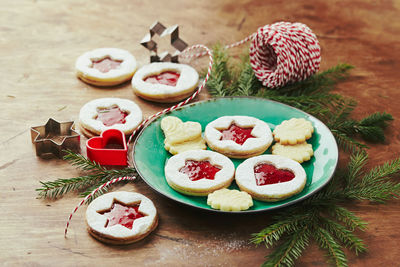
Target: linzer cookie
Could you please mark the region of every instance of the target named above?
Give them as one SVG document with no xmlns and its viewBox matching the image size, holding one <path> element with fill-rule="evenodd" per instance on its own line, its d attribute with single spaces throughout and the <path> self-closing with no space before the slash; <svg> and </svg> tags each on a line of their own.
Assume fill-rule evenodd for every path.
<svg viewBox="0 0 400 267">
<path fill-rule="evenodd" d="M 247 116 L 223 116 L 209 123 L 205 129 L 204 137 L 209 147 L 213 150 L 232 158 L 247 158 L 259 155 L 266 151 L 272 142 L 273 138 L 272 137 L 271 131 L 267 123 L 256 118 Z"/>
<path fill-rule="evenodd" d="M 81 108 L 79 115 L 79 128 L 83 134 L 89 137 L 100 135 L 104 131 L 108 129 L 119 129 L 127 135 L 131 134 L 138 126 L 141 122 L 143 118 L 142 112 L 139 106 L 131 100 L 118 98 L 101 98 L 90 101 Z"/>
<path fill-rule="evenodd" d="M 228 187 L 233 180 L 235 170 L 232 161 L 227 157 L 221 154 L 207 150 L 189 150 L 171 157 L 167 162 L 165 166 L 165 178 L 170 187 L 179 192 L 188 195 L 205 196 L 219 189 Z"/>
<path fill-rule="evenodd" d="M 202 137 L 202 129 L 200 123 L 190 121 L 183 123 L 181 119 L 173 116 L 167 116 L 161 120 L 161 128 L 164 132 L 165 138 L 164 145 L 165 143 L 165 149 L 174 155 L 188 150 L 201 149 L 206 149 L 205 142 Z"/>
<path fill-rule="evenodd" d="M 274 129 L 273 133 L 275 141 L 283 145 L 287 145 L 288 144 L 293 145 L 304 142 L 312 136 L 314 129 L 310 121 L 308 121 L 303 118 L 292 118 L 292 119 L 284 121 Z"/>
<path fill-rule="evenodd" d="M 138 193 L 130 192 L 111 192 L 103 195 L 95 199 L 88 207 L 86 213 L 86 220 L 89 234 L 100 241 L 105 243 L 118 245 L 134 243 L 144 238 L 152 232 L 157 227 L 158 221 L 157 211 L 152 201 L 143 195 Z"/>
<path fill-rule="evenodd" d="M 217 190 L 212 193 L 208 195 L 207 202 L 212 208 L 217 209 L 224 211 L 238 211 L 250 209 L 248 208 L 254 205 L 251 196 L 247 192 L 235 190 L 231 190 L 224 188 L 223 189 Z"/>
<path fill-rule="evenodd" d="M 151 63 L 140 68 L 136 73 L 132 79 L 132 85 L 134 93 L 140 97 L 152 101 L 166 103 L 176 102 L 190 96 L 197 86 L 199 78 L 197 71 L 188 65 L 172 63 Z"/>
<path fill-rule="evenodd" d="M 137 64 L 134 56 L 127 51 L 122 49 L 112 48 L 100 48 L 85 53 L 78 58 L 75 65 L 77 77 L 87 83 L 98 86 L 111 86 L 120 84 L 131 79 L 137 68 Z"/>
<path fill-rule="evenodd" d="M 247 192 L 255 199 L 263 201 L 272 202 L 282 200 L 294 195 L 302 191 L 306 183 L 306 173 L 302 166 L 296 161 L 281 156 L 271 155 L 261 155 L 256 157 L 250 158 L 242 162 L 236 169 L 235 180 L 240 189 Z"/>
</svg>

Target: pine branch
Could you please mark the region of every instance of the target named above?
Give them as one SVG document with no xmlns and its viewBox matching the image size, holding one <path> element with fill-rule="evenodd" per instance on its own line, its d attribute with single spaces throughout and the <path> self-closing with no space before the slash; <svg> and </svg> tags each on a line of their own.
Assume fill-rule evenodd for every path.
<svg viewBox="0 0 400 267">
<path fill-rule="evenodd" d="M 332 264 L 339 267 L 342 266 L 348 266 L 347 263 L 347 259 L 341 247 L 341 246 L 335 239 L 327 230 L 321 227 L 317 227 L 313 233 L 313 235 L 315 239 L 321 248 L 323 248 L 327 251 L 328 259 L 329 257 L 329 262 L 334 263 Z"/>
</svg>

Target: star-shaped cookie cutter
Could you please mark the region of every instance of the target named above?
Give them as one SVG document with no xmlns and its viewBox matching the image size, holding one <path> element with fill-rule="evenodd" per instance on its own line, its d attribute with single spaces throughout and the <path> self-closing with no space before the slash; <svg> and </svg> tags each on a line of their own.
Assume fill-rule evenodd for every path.
<svg viewBox="0 0 400 267">
<path fill-rule="evenodd" d="M 35 146 L 36 150 L 36 155 L 41 157 L 48 154 L 52 154 L 61 159 L 64 154 L 63 150 L 69 149 L 75 152 L 80 152 L 80 136 L 73 128 L 74 123 L 73 121 L 61 123 L 51 118 L 50 118 L 45 125 L 33 127 L 31 127 L 31 138 L 32 142 Z"/>
<path fill-rule="evenodd" d="M 178 62 L 178 58 L 180 53 L 189 45 L 181 39 L 180 40 L 179 33 L 179 25 L 174 25 L 168 28 L 167 28 L 162 24 L 157 21 L 150 27 L 150 32 L 147 34 L 145 36 L 140 43 L 145 47 L 151 52 L 150 57 L 150 62 Z M 170 38 L 170 42 L 171 46 L 178 50 L 171 55 L 167 50 L 158 54 L 157 47 L 157 43 L 152 39 L 155 34 L 159 35 L 161 39 L 162 38 Z"/>
</svg>

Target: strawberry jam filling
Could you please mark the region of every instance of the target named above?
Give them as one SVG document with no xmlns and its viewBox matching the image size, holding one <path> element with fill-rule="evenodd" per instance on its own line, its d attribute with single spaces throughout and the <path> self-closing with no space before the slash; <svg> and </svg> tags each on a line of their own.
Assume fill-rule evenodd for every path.
<svg viewBox="0 0 400 267">
<path fill-rule="evenodd" d="M 262 163 L 255 166 L 254 169 L 256 184 L 259 186 L 278 183 L 285 182 L 292 180 L 295 176 L 291 171 L 286 170 L 278 169 L 274 166 L 269 164 Z"/>
<path fill-rule="evenodd" d="M 105 58 L 98 60 L 92 60 L 92 68 L 98 69 L 100 72 L 105 73 L 109 72 L 110 70 L 118 68 L 122 62 L 123 61 L 118 60 L 114 60 L 109 57 L 105 57 Z"/>
<path fill-rule="evenodd" d="M 146 216 L 138 210 L 139 208 L 139 204 L 136 204 L 132 206 L 127 206 L 123 204 L 114 202 L 109 210 L 102 212 L 98 212 L 101 214 L 107 217 L 107 221 L 105 227 L 110 227 L 119 224 L 129 229 L 132 229 L 133 223 L 136 219 Z"/>
<path fill-rule="evenodd" d="M 126 123 L 126 122 L 125 118 L 128 116 L 128 112 L 124 111 L 123 111 L 118 107 L 112 106 L 114 107 L 106 108 L 101 108 L 96 110 L 98 114 L 96 119 L 101 121 L 105 126 L 111 126 L 115 124 L 122 124 Z"/>
<path fill-rule="evenodd" d="M 180 74 L 175 72 L 170 71 L 166 71 L 156 75 L 149 76 L 144 79 L 145 82 L 148 82 L 154 84 L 162 84 L 170 86 L 176 86 L 178 80 L 180 76 Z"/>
<path fill-rule="evenodd" d="M 213 165 L 208 161 L 204 161 L 186 160 L 185 165 L 185 166 L 180 169 L 179 172 L 183 173 L 189 176 L 190 181 L 196 181 L 201 179 L 205 179 L 214 180 L 215 176 L 216 173 L 222 169 Z"/>
<path fill-rule="evenodd" d="M 253 127 L 249 128 L 243 128 L 238 126 L 234 124 L 232 124 L 229 128 L 224 130 L 219 130 L 222 134 L 222 136 L 220 140 L 231 140 L 235 142 L 240 145 L 243 145 L 247 139 L 251 138 L 255 138 L 251 133 L 253 129 Z"/>
</svg>

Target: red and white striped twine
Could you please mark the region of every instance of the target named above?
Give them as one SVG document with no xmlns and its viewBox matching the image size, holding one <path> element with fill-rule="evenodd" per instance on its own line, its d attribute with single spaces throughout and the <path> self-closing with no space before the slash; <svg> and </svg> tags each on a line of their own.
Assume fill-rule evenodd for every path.
<svg viewBox="0 0 400 267">
<path fill-rule="evenodd" d="M 259 28 L 257 32 L 252 34 L 238 42 L 225 46 L 226 50 L 243 44 L 250 40 L 252 41 L 250 47 L 250 63 L 255 73 L 255 76 L 261 81 L 264 86 L 271 88 L 280 87 L 288 83 L 303 80 L 318 71 L 321 59 L 319 43 L 314 33 L 305 24 L 297 23 L 280 22 L 273 24 L 264 26 Z M 185 105 L 196 97 L 205 86 L 211 74 L 213 59 L 212 51 L 208 47 L 199 44 L 187 48 L 180 56 L 184 58 L 194 58 L 209 55 L 209 62 L 207 75 L 197 90 L 187 99 L 173 106 L 148 117 L 135 129 L 129 138 L 128 145 L 129 146 L 137 132 L 141 130 L 148 122 L 157 117 Z M 133 180 L 137 177 L 120 177 L 103 184 L 83 199 L 73 210 L 69 216 L 66 224 L 65 233 L 65 237 L 73 215 L 89 198 L 105 187 L 113 183 L 125 180 Z M 188 53 L 197 49 L 203 49 L 206 51 L 199 53 Z"/>
</svg>

